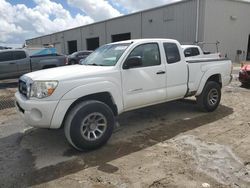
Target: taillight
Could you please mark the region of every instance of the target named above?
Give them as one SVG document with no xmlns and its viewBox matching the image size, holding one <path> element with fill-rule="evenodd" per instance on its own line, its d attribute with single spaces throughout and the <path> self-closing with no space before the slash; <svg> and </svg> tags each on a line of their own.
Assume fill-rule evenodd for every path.
<svg viewBox="0 0 250 188">
<path fill-rule="evenodd" d="M 68 59 L 69 58 L 65 57 L 64 62 L 65 65 L 68 65 Z"/>
<path fill-rule="evenodd" d="M 245 75 L 247 74 L 247 71 L 242 69 L 239 71 L 240 74 Z"/>
</svg>

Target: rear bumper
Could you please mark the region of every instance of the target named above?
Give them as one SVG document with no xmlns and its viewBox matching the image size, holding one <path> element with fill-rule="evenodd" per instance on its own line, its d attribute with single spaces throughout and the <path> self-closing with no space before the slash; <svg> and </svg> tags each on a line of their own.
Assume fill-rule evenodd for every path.
<svg viewBox="0 0 250 188">
<path fill-rule="evenodd" d="M 242 76 L 240 73 L 239 77 L 239 81 L 242 83 L 249 83 L 250 85 L 250 76 Z"/>
</svg>

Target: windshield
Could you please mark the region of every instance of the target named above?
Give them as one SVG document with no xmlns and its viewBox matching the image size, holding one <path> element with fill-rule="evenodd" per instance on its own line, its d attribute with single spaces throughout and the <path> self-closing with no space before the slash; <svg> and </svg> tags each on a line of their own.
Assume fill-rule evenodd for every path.
<svg viewBox="0 0 250 188">
<path fill-rule="evenodd" d="M 114 66 L 117 62 L 121 56 L 127 48 L 131 43 L 121 43 L 119 44 L 111 44 L 105 45 L 99 48 L 89 55 L 85 60 L 81 62 L 82 65 L 86 65 L 105 66 Z"/>
</svg>

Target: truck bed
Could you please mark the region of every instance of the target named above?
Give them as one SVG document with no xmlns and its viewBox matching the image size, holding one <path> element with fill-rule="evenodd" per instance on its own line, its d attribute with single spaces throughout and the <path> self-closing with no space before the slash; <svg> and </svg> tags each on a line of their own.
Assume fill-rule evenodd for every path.
<svg viewBox="0 0 250 188">
<path fill-rule="evenodd" d="M 188 71 L 188 92 L 191 93 L 196 93 L 197 96 L 200 93 L 197 93 L 198 90 L 203 78 L 205 73 L 209 70 L 209 71 L 213 71 L 216 73 L 221 74 L 221 77 L 223 80 L 226 75 L 230 75 L 231 69 L 231 62 L 230 60 L 225 58 L 223 59 L 217 59 L 205 58 L 207 59 L 202 58 L 201 59 L 191 60 L 187 61 Z"/>
</svg>

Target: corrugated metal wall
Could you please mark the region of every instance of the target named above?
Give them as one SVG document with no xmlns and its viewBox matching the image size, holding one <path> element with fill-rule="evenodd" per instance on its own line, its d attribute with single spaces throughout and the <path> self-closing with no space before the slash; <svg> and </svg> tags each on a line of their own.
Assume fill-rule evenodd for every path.
<svg viewBox="0 0 250 188">
<path fill-rule="evenodd" d="M 225 55 L 233 61 L 238 62 L 246 59 L 247 53 L 249 53 L 250 58 L 250 52 L 247 52 L 248 48 L 248 40 L 250 36 L 250 3 L 230 0 L 206 0 L 206 6 L 204 36 L 204 43 L 214 43 L 212 44 L 205 44 L 204 48 L 209 51 L 216 51 L 216 44 L 215 46 L 216 41 L 219 41 L 218 48 L 221 53 Z M 237 50 L 239 50 L 243 53 L 237 55 Z"/>
<path fill-rule="evenodd" d="M 195 40 L 196 12 L 196 0 L 186 0 L 186 1 L 164 6 L 125 16 L 97 23 L 69 30 L 33 39 L 27 40 L 27 44 L 34 45 L 53 44 L 59 48 L 58 46 L 61 45 L 60 49 L 62 53 L 68 54 L 67 42 L 73 40 L 77 40 L 77 50 L 86 50 L 86 39 L 89 38 L 99 37 L 100 45 L 111 42 L 111 36 L 115 34 L 127 33 L 131 33 L 131 39 L 142 38 L 171 38 L 176 39 L 183 43 L 193 43 Z M 200 8 L 200 12 L 202 12 L 200 21 L 200 25 L 203 26 L 204 15 L 202 10 L 204 9 L 202 2 Z M 203 27 L 200 27 L 199 39 L 203 41 Z"/>
<path fill-rule="evenodd" d="M 186 42 L 190 43 L 195 41 L 195 37 L 196 15 L 196 4 L 194 0 L 185 2 L 157 9 L 158 10 L 147 11 L 142 13 L 142 37 L 154 37 L 173 38 L 178 40 L 181 42 Z"/>
</svg>

